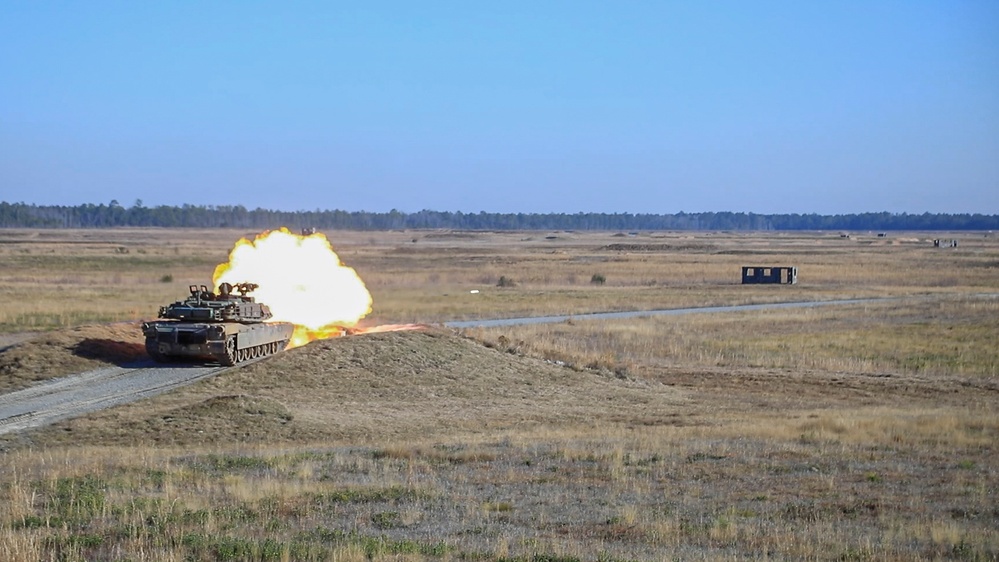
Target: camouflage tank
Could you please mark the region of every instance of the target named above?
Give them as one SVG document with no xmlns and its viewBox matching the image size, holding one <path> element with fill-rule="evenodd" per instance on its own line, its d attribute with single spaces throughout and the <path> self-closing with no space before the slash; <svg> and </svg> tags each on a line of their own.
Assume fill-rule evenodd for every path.
<svg viewBox="0 0 999 562">
<path fill-rule="evenodd" d="M 196 358 L 212 360 L 230 366 L 245 360 L 270 355 L 285 348 L 293 333 L 294 325 L 286 322 L 266 323 L 272 316 L 268 307 L 246 295 L 258 287 L 252 283 L 241 283 L 234 285 L 222 283 L 217 294 L 209 291 L 205 285 L 190 285 L 190 297 L 160 308 L 158 317 L 164 319 L 142 323 L 147 353 L 156 361 L 165 361 L 176 358 Z"/>
</svg>

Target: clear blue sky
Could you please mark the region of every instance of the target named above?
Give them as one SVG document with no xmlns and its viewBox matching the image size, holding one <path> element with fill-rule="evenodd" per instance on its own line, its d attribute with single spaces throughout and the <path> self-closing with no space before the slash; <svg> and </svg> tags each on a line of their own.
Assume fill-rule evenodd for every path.
<svg viewBox="0 0 999 562">
<path fill-rule="evenodd" d="M 338 209 L 371 211 L 620 212 L 738 211 L 763 213 L 944 212 L 999 213 L 999 0 L 738 1 L 276 2 L 37 2 L 0 0 L 0 201 L 45 204 L 108 203 L 239 205 L 287 210 Z"/>
</svg>

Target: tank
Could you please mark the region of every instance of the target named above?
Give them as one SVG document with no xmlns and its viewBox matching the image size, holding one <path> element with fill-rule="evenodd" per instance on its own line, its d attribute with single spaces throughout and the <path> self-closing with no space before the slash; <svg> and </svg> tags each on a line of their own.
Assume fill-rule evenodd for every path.
<svg viewBox="0 0 999 562">
<path fill-rule="evenodd" d="M 180 358 L 208 360 L 231 366 L 246 360 L 273 354 L 286 348 L 294 330 L 294 324 L 283 322 L 265 322 L 273 316 L 268 307 L 247 295 L 258 287 L 252 283 L 221 283 L 218 294 L 208 290 L 205 285 L 189 287 L 190 295 L 185 299 L 160 308 L 158 316 L 161 320 L 142 323 L 146 350 L 152 359 L 162 362 Z"/>
</svg>

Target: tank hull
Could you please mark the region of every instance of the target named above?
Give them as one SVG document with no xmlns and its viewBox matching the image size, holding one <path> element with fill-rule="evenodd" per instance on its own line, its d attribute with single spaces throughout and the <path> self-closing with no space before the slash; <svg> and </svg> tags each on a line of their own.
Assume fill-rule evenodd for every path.
<svg viewBox="0 0 999 562">
<path fill-rule="evenodd" d="M 165 361 L 184 358 L 216 361 L 224 365 L 233 365 L 245 360 L 269 355 L 285 349 L 294 331 L 294 325 L 289 323 L 192 322 L 173 320 L 160 320 L 146 323 L 142 325 L 147 353 L 156 361 Z"/>
</svg>

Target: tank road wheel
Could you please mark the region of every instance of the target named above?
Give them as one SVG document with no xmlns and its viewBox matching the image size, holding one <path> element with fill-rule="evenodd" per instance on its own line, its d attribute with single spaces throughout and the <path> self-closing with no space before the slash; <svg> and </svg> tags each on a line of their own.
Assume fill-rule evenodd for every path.
<svg viewBox="0 0 999 562">
<path fill-rule="evenodd" d="M 247 350 L 245 347 L 244 349 L 242 349 L 238 350 L 237 355 L 237 362 L 242 362 L 246 360 L 248 355 Z"/>
<path fill-rule="evenodd" d="M 224 356 L 219 360 L 223 365 L 230 366 L 234 365 L 238 360 L 235 337 L 231 336 L 226 339 Z"/>
<path fill-rule="evenodd" d="M 166 358 L 159 351 L 157 342 L 155 338 L 146 338 L 145 343 L 145 348 L 148 354 L 154 361 L 159 362 L 165 362 Z"/>
</svg>

